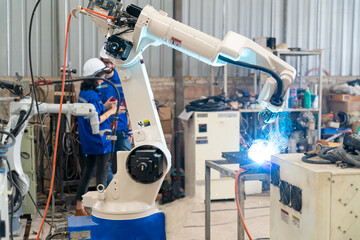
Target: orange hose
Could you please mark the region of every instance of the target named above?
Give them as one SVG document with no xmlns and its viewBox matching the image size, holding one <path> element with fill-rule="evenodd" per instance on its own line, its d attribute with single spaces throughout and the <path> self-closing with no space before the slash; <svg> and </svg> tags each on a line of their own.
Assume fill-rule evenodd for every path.
<svg viewBox="0 0 360 240">
<path fill-rule="evenodd" d="M 90 12 L 94 14 L 96 14 L 103 17 L 111 19 L 114 19 L 114 17 L 108 16 L 95 11 L 91 10 L 87 8 L 81 7 L 81 10 L 85 10 Z"/>
<path fill-rule="evenodd" d="M 251 237 L 244 220 L 242 212 L 239 204 L 238 193 L 238 183 L 239 177 L 244 170 L 245 169 L 239 169 L 239 170 L 236 175 L 235 184 L 235 199 L 239 215 L 243 226 L 246 233 L 250 240 L 253 240 L 252 237 Z"/>
<path fill-rule="evenodd" d="M 64 59 L 63 72 L 62 86 L 60 103 L 60 107 L 59 111 L 57 124 L 56 137 L 54 151 L 53 165 L 51 182 L 50 189 L 44 214 L 43 217 L 37 236 L 37 240 L 39 240 L 40 235 L 47 213 L 47 212 L 52 194 L 53 187 L 54 181 L 56 164 L 56 160 L 58 144 L 59 132 L 61 120 L 62 105 L 63 101 L 64 93 L 66 66 L 66 62 L 67 48 L 68 40 L 69 26 L 71 17 L 71 13 L 70 13 L 68 18 L 66 34 L 65 47 Z"/>
<path fill-rule="evenodd" d="M 305 76 L 309 76 L 310 73 L 316 70 L 320 70 L 320 67 L 316 67 L 318 68 L 314 68 L 308 71 Z M 325 72 L 326 75 L 329 76 L 330 76 L 329 72 L 324 68 L 323 67 L 322 71 Z"/>
</svg>

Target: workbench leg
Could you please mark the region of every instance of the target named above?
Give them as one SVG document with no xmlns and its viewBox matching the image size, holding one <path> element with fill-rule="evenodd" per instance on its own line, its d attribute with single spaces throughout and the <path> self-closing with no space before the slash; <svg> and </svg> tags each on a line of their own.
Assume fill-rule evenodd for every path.
<svg viewBox="0 0 360 240">
<path fill-rule="evenodd" d="M 244 219 L 245 219 L 244 201 L 244 179 L 241 175 L 238 180 L 238 190 L 237 188 L 239 203 Z M 244 228 L 240 218 L 239 213 L 237 213 L 238 219 L 238 232 L 237 230 L 238 236 L 238 240 L 244 240 Z"/>
<path fill-rule="evenodd" d="M 205 238 L 206 240 L 210 240 L 210 213 L 211 215 L 210 205 L 211 201 L 210 196 L 210 189 L 211 175 L 210 177 L 211 172 L 211 168 L 205 164 L 205 205 Z"/>
</svg>

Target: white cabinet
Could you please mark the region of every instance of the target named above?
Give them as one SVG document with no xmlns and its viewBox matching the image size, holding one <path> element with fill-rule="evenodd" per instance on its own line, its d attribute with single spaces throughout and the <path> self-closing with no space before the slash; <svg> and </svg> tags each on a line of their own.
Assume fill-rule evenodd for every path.
<svg viewBox="0 0 360 240">
<path fill-rule="evenodd" d="M 270 202 L 271 207 L 270 214 L 270 222 L 271 226 L 270 239 L 283 240 L 321 240 L 360 239 L 360 169 L 356 168 L 352 168 L 342 169 L 333 164 L 326 165 L 308 164 L 301 161 L 303 154 L 285 154 L 272 156 L 271 177 Z"/>
<path fill-rule="evenodd" d="M 191 118 L 187 121 L 183 122 L 184 128 L 185 156 L 185 192 L 186 196 L 197 196 L 205 200 L 204 181 L 205 183 L 205 160 L 218 160 L 222 159 L 222 152 L 239 152 L 239 112 L 233 111 L 222 111 L 220 112 L 194 112 Z M 219 172 L 212 170 L 211 191 L 211 199 L 221 199 L 234 198 L 234 180 L 219 173 Z M 229 166 L 237 170 L 239 164 L 234 164 Z"/>
</svg>

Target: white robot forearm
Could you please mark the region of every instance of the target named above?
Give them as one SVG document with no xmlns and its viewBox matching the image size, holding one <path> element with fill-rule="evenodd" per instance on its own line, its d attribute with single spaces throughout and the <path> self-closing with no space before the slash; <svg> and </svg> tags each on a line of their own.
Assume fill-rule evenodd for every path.
<svg viewBox="0 0 360 240">
<path fill-rule="evenodd" d="M 268 79 L 261 92 L 258 101 L 272 112 L 279 112 L 283 107 L 283 98 L 294 79 L 297 71 L 291 66 L 264 48 L 247 38 L 230 30 L 223 40 L 218 39 L 168 17 L 166 12 L 158 11 L 149 5 L 142 9 L 137 19 L 133 32 L 121 34 L 113 30 L 107 31 L 108 40 L 105 48 L 110 56 L 122 61 L 122 65 L 130 64 L 136 57 L 149 46 L 158 46 L 162 44 L 166 45 L 210 65 L 219 66 L 229 63 L 240 66 L 259 70 L 270 74 L 272 78 Z M 98 25 L 103 33 L 109 28 L 104 26 Z M 127 27 L 122 27 L 119 32 L 123 32 Z"/>
</svg>

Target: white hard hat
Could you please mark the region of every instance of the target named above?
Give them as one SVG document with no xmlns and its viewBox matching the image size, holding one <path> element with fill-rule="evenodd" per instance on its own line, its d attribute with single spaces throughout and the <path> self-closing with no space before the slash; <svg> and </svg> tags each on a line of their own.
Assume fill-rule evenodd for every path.
<svg viewBox="0 0 360 240">
<path fill-rule="evenodd" d="M 107 55 L 105 50 L 105 46 L 106 45 L 102 46 L 99 54 L 100 56 L 100 58 L 105 59 L 109 59 L 108 55 Z"/>
<path fill-rule="evenodd" d="M 84 65 L 83 68 L 83 75 L 86 76 L 94 76 L 98 73 L 100 72 L 108 69 L 107 67 L 100 59 L 96 58 L 92 58 L 88 60 L 87 60 Z"/>
</svg>

